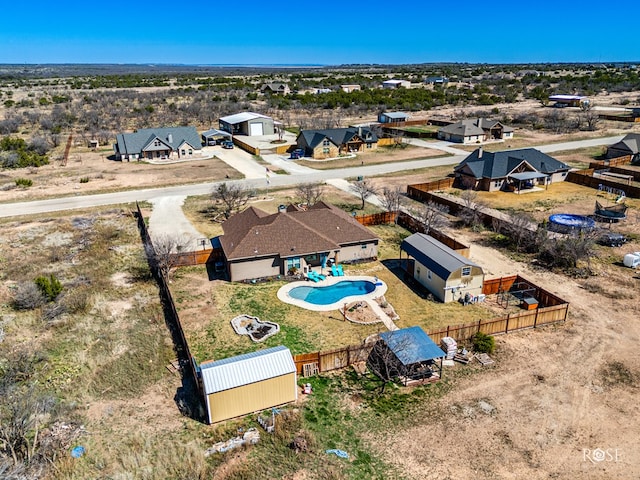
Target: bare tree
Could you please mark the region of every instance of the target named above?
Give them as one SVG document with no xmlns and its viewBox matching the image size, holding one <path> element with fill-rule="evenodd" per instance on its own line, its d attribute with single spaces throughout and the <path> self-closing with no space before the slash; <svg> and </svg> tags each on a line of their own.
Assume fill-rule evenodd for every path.
<svg viewBox="0 0 640 480">
<path fill-rule="evenodd" d="M 530 216 L 523 212 L 519 212 L 511 215 L 509 221 L 501 223 L 501 227 L 504 232 L 512 241 L 516 251 L 520 251 L 523 244 L 527 241 L 533 241 L 535 236 L 536 231 L 534 227 L 535 225 Z"/>
<path fill-rule="evenodd" d="M 581 111 L 580 117 L 581 123 L 585 123 L 587 131 L 595 131 L 599 122 L 599 116 L 596 110 L 593 109 L 594 105 L 590 102 L 582 102 L 581 107 L 582 113 Z"/>
<path fill-rule="evenodd" d="M 226 183 L 226 182 L 216 186 L 211 195 L 212 199 L 216 205 L 221 205 L 222 212 L 227 219 L 242 206 L 246 204 L 249 198 L 249 193 L 242 185 L 235 183 Z"/>
<path fill-rule="evenodd" d="M 183 249 L 185 245 L 177 235 L 163 234 L 152 238 L 152 245 L 147 247 L 147 256 L 150 260 L 153 267 L 157 268 L 159 272 L 164 278 L 169 279 L 170 272 L 177 264 L 177 254 Z"/>
<path fill-rule="evenodd" d="M 384 209 L 389 212 L 394 212 L 399 211 L 402 205 L 404 199 L 403 194 L 403 189 L 399 186 L 395 187 L 383 187 L 381 197 L 380 199 Z"/>
<path fill-rule="evenodd" d="M 360 210 L 364 209 L 366 199 L 373 195 L 377 194 L 377 190 L 372 183 L 370 179 L 365 179 L 359 180 L 350 185 L 350 189 L 357 194 L 360 198 L 362 203 Z"/>
<path fill-rule="evenodd" d="M 463 191 L 461 195 L 464 205 L 458 214 L 459 217 L 464 225 L 468 226 L 475 230 L 479 229 L 482 225 L 482 212 L 486 205 L 478 199 L 478 192 L 474 190 L 469 189 Z"/>
<path fill-rule="evenodd" d="M 415 349 L 409 337 L 392 330 L 386 338 L 386 340 L 380 339 L 376 341 L 367 359 L 367 366 L 382 382 L 379 394 L 383 394 L 387 385 L 402 376 L 409 376 L 415 373 L 413 368 L 402 364 L 398 359 L 405 352 Z"/>
<path fill-rule="evenodd" d="M 296 195 L 301 198 L 301 203 L 305 203 L 307 206 L 311 206 L 320 201 L 324 193 L 324 186 L 321 182 L 309 183 L 305 183 L 298 185 L 296 191 Z"/>
<path fill-rule="evenodd" d="M 443 227 L 447 224 L 447 220 L 446 216 L 449 212 L 449 208 L 445 205 L 441 205 L 433 201 L 429 201 L 428 203 L 423 205 L 419 210 L 412 212 L 413 216 L 421 222 L 424 228 L 424 233 L 428 234 L 433 229 L 438 229 Z"/>
</svg>

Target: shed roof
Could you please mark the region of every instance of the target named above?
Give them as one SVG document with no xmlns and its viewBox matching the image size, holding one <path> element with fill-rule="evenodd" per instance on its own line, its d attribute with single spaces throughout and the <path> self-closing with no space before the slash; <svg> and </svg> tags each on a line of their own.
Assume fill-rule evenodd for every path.
<svg viewBox="0 0 640 480">
<path fill-rule="evenodd" d="M 202 133 L 202 136 L 206 138 L 208 137 L 215 136 L 220 136 L 231 137 L 232 135 L 228 132 L 216 129 L 210 129 Z"/>
<path fill-rule="evenodd" d="M 512 178 L 516 180 L 523 181 L 546 177 L 547 175 L 541 173 L 528 171 L 530 172 L 528 172 L 515 173 L 510 175 L 509 174 L 509 178 Z"/>
<path fill-rule="evenodd" d="M 205 394 L 215 393 L 296 372 L 296 367 L 289 349 L 283 345 L 271 348 L 211 362 L 206 362 L 200 365 L 204 386 Z"/>
<path fill-rule="evenodd" d="M 380 337 L 396 356 L 403 365 L 406 366 L 445 357 L 443 350 L 418 326 L 415 326 L 393 331 L 381 332 Z"/>
<path fill-rule="evenodd" d="M 446 280 L 451 274 L 465 266 L 479 266 L 468 258 L 464 257 L 442 243 L 430 236 L 422 233 L 416 233 L 404 239 L 401 245 L 401 249 L 410 255 L 420 263 L 433 272 L 439 277 Z"/>
<path fill-rule="evenodd" d="M 241 112 L 239 113 L 223 117 L 219 120 L 228 124 L 236 124 L 252 120 L 259 118 L 271 119 L 272 118 L 258 113 L 252 112 Z"/>
<path fill-rule="evenodd" d="M 381 114 L 385 116 L 388 118 L 399 119 L 408 118 L 409 116 L 410 115 L 404 112 L 384 112 Z"/>
</svg>

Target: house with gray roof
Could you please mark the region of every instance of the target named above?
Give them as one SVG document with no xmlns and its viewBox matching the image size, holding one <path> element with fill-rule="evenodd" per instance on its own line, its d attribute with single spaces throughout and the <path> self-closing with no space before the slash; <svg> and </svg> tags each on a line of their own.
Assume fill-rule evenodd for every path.
<svg viewBox="0 0 640 480">
<path fill-rule="evenodd" d="M 335 158 L 342 154 L 367 151 L 377 148 L 378 137 L 371 129 L 364 127 L 349 127 L 347 128 L 341 128 L 318 130 L 302 130 L 299 134 L 296 140 L 297 146 L 305 150 L 305 155 L 316 159 Z"/>
<path fill-rule="evenodd" d="M 481 294 L 484 280 L 484 273 L 482 267 L 456 252 L 442 243 L 430 236 L 422 233 L 416 233 L 403 240 L 400 250 L 408 255 L 407 272 L 420 284 L 432 293 L 436 298 L 445 303 L 467 298 L 469 301 Z"/>
<path fill-rule="evenodd" d="M 167 127 L 164 128 L 139 129 L 132 133 L 123 133 L 117 134 L 114 149 L 117 160 L 164 159 L 182 159 L 199 156 L 202 146 L 199 134 L 194 127 Z"/>
<path fill-rule="evenodd" d="M 324 202 L 319 202 L 304 210 L 294 205 L 282 206 L 276 214 L 269 214 L 255 207 L 251 207 L 231 217 L 222 224 L 224 234 L 218 238 L 225 256 L 227 275 L 231 281 L 241 281 L 265 277 L 273 277 L 291 272 L 307 272 L 312 268 L 323 269 L 331 259 L 334 263 L 353 263 L 377 257 L 378 237 L 343 210 Z"/>
<path fill-rule="evenodd" d="M 233 135 L 261 136 L 266 135 L 274 135 L 276 132 L 273 118 L 258 113 L 250 112 L 239 113 L 219 118 L 219 128 Z"/>
<path fill-rule="evenodd" d="M 634 162 L 640 161 L 640 133 L 630 133 L 624 136 L 621 141 L 607 147 L 606 158 L 608 159 L 631 155 L 631 161 Z"/>
<path fill-rule="evenodd" d="M 476 119 L 467 119 L 442 127 L 438 131 L 438 138 L 442 140 L 466 144 L 481 143 L 489 141 L 505 140 L 513 137 L 513 128 L 502 124 L 501 122 L 484 118 L 478 118 Z"/>
<path fill-rule="evenodd" d="M 482 148 L 478 148 L 453 169 L 458 187 L 477 190 L 496 191 L 502 190 L 513 191 L 537 185 L 545 186 L 552 183 L 565 180 L 570 167 L 548 155 L 532 148 L 494 152 L 485 152 Z"/>
</svg>

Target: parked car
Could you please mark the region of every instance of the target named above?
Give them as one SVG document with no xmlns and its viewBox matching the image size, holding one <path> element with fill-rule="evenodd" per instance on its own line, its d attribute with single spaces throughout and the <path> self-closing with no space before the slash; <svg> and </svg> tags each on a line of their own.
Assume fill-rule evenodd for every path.
<svg viewBox="0 0 640 480">
<path fill-rule="evenodd" d="M 233 142 L 229 140 L 226 140 L 222 142 L 222 148 L 227 149 L 233 149 L 234 147 L 234 146 Z"/>
<path fill-rule="evenodd" d="M 303 157 L 304 157 L 304 149 L 300 148 L 296 148 L 298 149 L 294 149 L 290 154 L 290 159 L 299 159 Z"/>
<path fill-rule="evenodd" d="M 619 247 L 623 245 L 623 244 L 627 242 L 627 238 L 623 235 L 619 233 L 612 232 L 608 232 L 601 235 L 598 239 L 598 243 L 605 246 L 615 247 Z"/>
</svg>

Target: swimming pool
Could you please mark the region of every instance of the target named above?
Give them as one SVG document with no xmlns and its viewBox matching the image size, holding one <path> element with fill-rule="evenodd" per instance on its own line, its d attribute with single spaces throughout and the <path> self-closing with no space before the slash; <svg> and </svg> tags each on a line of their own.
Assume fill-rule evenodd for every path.
<svg viewBox="0 0 640 480">
<path fill-rule="evenodd" d="M 372 299 L 383 295 L 387 290 L 386 284 L 375 277 L 361 276 L 347 277 L 329 277 L 320 285 L 307 282 L 296 282 L 283 286 L 278 292 L 278 297 L 281 301 L 295 305 L 309 310 L 324 311 L 339 309 L 346 303 L 359 300 Z"/>
<path fill-rule="evenodd" d="M 293 298 L 317 305 L 326 305 L 335 303 L 340 301 L 344 298 L 357 295 L 369 294 L 375 290 L 375 284 L 369 281 L 363 280 L 347 281 L 341 281 L 335 284 L 327 286 L 298 286 L 289 291 L 289 295 Z"/>
</svg>

